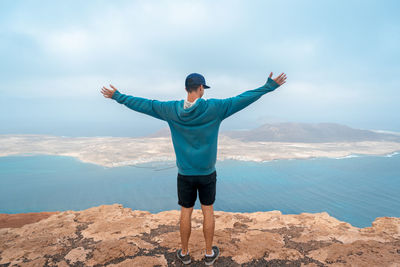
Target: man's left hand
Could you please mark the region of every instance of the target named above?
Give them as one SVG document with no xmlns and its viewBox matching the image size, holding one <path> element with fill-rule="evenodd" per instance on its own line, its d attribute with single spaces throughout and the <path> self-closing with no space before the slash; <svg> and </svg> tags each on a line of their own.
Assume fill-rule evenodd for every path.
<svg viewBox="0 0 400 267">
<path fill-rule="evenodd" d="M 110 83 L 110 87 L 113 88 L 112 90 L 107 88 L 104 86 L 102 88 L 101 92 L 105 98 L 112 98 L 112 97 L 114 93 L 117 89 L 112 85 Z"/>
</svg>

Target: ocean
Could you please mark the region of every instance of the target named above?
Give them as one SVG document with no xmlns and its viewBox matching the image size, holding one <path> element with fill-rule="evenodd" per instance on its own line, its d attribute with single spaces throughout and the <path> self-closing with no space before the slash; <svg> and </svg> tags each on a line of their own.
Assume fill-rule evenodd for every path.
<svg viewBox="0 0 400 267">
<path fill-rule="evenodd" d="M 217 161 L 217 190 L 214 210 L 238 212 L 249 212 L 279 210 L 284 214 L 298 214 L 304 212 L 316 213 L 326 211 L 329 215 L 358 227 L 369 227 L 376 217 L 400 217 L 400 154 L 396 152 L 391 154 L 382 156 L 357 155 L 341 158 L 324 158 L 277 160 L 261 162 L 229 160 Z M 83 162 L 75 157 L 47 155 L 16 155 L 0 157 L 0 213 L 18 213 L 48 211 L 80 210 L 104 204 L 121 203 L 124 207 L 156 213 L 164 210 L 179 209 L 177 194 L 177 169 L 174 161 L 164 162 L 155 162 L 136 165 L 111 168 Z M 195 209 L 202 208 L 197 197 Z"/>
</svg>

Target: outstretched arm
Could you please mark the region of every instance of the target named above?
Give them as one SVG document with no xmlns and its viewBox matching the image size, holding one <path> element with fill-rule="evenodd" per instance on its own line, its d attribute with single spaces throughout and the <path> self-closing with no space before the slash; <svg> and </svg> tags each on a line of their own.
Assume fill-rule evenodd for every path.
<svg viewBox="0 0 400 267">
<path fill-rule="evenodd" d="M 284 83 L 286 82 L 286 75 L 282 72 L 276 79 L 271 79 L 273 73 L 271 72 L 266 83 L 262 86 L 258 88 L 246 91 L 236 96 L 220 100 L 221 113 L 221 120 L 223 120 L 246 107 L 257 100 L 263 95 L 274 90 Z"/>
<path fill-rule="evenodd" d="M 168 106 L 167 102 L 163 101 L 154 100 L 138 97 L 128 95 L 120 93 L 114 86 L 110 84 L 112 90 L 107 88 L 103 86 L 101 93 L 105 96 L 104 97 L 113 99 L 117 101 L 118 103 L 123 104 L 129 108 L 136 111 L 143 113 L 162 120 L 167 120 L 168 114 Z"/>
</svg>

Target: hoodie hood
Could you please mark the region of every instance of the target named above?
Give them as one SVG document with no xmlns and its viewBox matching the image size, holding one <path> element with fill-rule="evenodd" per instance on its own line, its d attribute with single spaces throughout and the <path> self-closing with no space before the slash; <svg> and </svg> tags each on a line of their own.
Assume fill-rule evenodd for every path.
<svg viewBox="0 0 400 267">
<path fill-rule="evenodd" d="M 198 98 L 193 105 L 185 109 L 184 106 L 184 100 L 178 101 L 177 104 L 177 114 L 180 120 L 183 121 L 191 121 L 196 122 L 199 117 L 204 114 L 207 105 L 206 101 L 202 98 Z"/>
<path fill-rule="evenodd" d="M 184 108 L 187 108 L 193 105 L 199 98 L 197 98 L 192 102 L 191 102 L 185 99 L 184 102 Z"/>
</svg>

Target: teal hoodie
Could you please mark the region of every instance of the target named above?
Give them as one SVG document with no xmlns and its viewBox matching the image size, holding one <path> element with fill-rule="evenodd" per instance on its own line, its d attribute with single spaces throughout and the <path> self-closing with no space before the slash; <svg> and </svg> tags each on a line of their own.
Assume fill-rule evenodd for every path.
<svg viewBox="0 0 400 267">
<path fill-rule="evenodd" d="M 217 156 L 217 149 L 218 133 L 221 122 L 230 116 L 246 107 L 257 100 L 263 95 L 276 89 L 280 85 L 268 77 L 267 82 L 262 86 L 258 88 L 246 91 L 236 96 L 224 99 L 217 99 L 213 98 L 207 99 L 199 98 L 191 107 L 184 109 L 184 100 L 161 101 L 132 96 L 123 94 L 116 90 L 111 98 L 131 109 L 151 116 L 158 119 L 166 121 L 170 128 L 173 145 L 176 157 L 176 163 L 179 173 L 183 175 L 206 175 L 214 173 Z"/>
</svg>

